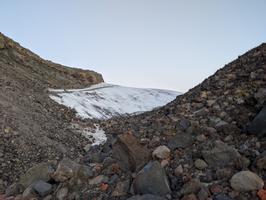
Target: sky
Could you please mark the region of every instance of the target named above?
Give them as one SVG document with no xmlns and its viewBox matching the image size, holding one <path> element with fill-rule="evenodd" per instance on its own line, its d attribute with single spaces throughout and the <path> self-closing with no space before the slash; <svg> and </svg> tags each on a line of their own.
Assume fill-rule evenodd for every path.
<svg viewBox="0 0 266 200">
<path fill-rule="evenodd" d="M 266 0 L 260 0 L 47 0 L 43 1 L 29 0 L 0 0 L 0 31 L 34 52 L 46 59 L 68 66 L 93 70 L 102 74 L 106 82 L 134 87 L 167 89 L 185 92 L 198 84 L 217 70 L 238 57 L 240 55 L 266 41 Z"/>
</svg>

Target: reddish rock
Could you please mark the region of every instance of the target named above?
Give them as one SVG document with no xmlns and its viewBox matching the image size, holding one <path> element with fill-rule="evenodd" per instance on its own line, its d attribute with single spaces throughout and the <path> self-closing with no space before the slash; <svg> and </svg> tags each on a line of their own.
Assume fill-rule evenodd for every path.
<svg viewBox="0 0 266 200">
<path fill-rule="evenodd" d="M 211 185 L 210 188 L 211 193 L 213 194 L 217 194 L 222 192 L 223 190 L 223 188 L 219 185 Z"/>
<path fill-rule="evenodd" d="M 264 189 L 260 189 L 262 190 L 259 190 L 257 194 L 260 198 L 262 200 L 266 200 L 266 190 Z"/>
<path fill-rule="evenodd" d="M 108 189 L 109 185 L 105 183 L 102 183 L 100 186 L 100 190 L 102 191 L 106 191 Z"/>
<path fill-rule="evenodd" d="M 4 194 L 2 195 L 0 195 L 0 200 L 4 200 L 5 196 Z"/>
<path fill-rule="evenodd" d="M 118 136 L 117 142 L 114 144 L 113 149 L 113 157 L 119 161 L 119 164 L 122 169 L 125 170 L 137 171 L 141 169 L 148 161 L 150 157 L 150 153 L 148 149 L 144 146 L 141 145 L 139 141 L 133 134 L 127 133 L 128 134 L 123 134 Z"/>
</svg>

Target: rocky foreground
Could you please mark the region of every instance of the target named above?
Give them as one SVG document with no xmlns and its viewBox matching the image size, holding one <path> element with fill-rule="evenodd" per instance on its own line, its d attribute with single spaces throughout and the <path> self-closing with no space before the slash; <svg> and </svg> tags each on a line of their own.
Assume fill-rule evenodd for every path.
<svg viewBox="0 0 266 200">
<path fill-rule="evenodd" d="M 166 106 L 156 110 L 137 116 L 113 119 L 106 121 L 98 122 L 105 131 L 108 138 L 106 144 L 99 146 L 88 145 L 83 149 L 84 142 L 80 141 L 79 146 L 73 145 L 71 151 L 60 154 L 57 159 L 40 158 L 39 163 L 34 164 L 11 184 L 7 181 L 8 175 L 3 176 L 1 191 L 4 193 L 0 199 L 83 199 L 152 200 L 266 200 L 265 184 L 266 176 L 266 53 L 266 43 L 258 47 L 246 53 L 217 72 L 202 83 Z M 80 129 L 91 126 L 92 121 L 75 119 L 75 122 Z M 4 164 L 7 154 L 5 148 L 2 155 Z M 80 152 L 78 157 L 70 153 L 76 151 Z M 73 124 L 73 118 L 70 117 L 69 122 Z M 5 172 L 13 172 L 5 167 Z M 16 159 L 20 158 L 18 153 Z M 79 141 L 76 137 L 74 141 Z M 8 155 L 12 155 L 12 150 Z"/>
</svg>

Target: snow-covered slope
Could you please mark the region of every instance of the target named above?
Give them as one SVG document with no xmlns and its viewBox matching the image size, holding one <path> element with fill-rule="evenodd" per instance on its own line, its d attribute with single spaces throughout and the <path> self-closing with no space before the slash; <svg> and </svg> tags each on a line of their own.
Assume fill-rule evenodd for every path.
<svg viewBox="0 0 266 200">
<path fill-rule="evenodd" d="M 155 89 L 146 89 L 126 87 L 122 86 L 109 84 L 105 83 L 101 83 L 84 89 L 62 90 L 54 89 L 50 89 L 50 97 L 55 101 L 68 107 L 73 108 L 77 111 L 78 116 L 82 118 L 106 119 L 110 118 L 114 116 L 137 113 L 140 112 L 149 111 L 157 107 L 162 106 L 175 99 L 180 93 L 174 91 Z"/>
</svg>

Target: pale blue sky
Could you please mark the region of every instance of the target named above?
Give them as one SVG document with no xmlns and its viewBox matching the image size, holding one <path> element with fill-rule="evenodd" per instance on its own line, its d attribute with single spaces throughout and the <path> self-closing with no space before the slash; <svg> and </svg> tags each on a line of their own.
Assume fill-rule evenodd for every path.
<svg viewBox="0 0 266 200">
<path fill-rule="evenodd" d="M 130 86 L 139 87 L 165 88 L 184 92 L 196 85 L 227 63 L 248 50 L 266 41 L 266 0 L 123 0 L 47 0 L 43 1 L 31 0 L 0 0 L 0 31 L 41 56 L 42 57 L 69 66 L 91 69 L 103 74 L 106 82 Z"/>
</svg>

